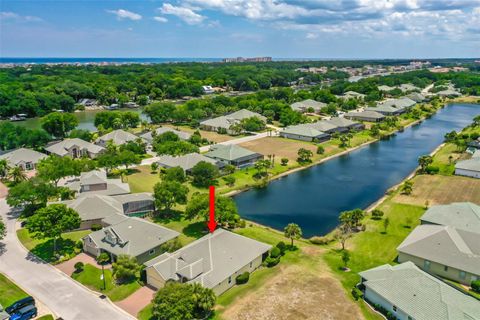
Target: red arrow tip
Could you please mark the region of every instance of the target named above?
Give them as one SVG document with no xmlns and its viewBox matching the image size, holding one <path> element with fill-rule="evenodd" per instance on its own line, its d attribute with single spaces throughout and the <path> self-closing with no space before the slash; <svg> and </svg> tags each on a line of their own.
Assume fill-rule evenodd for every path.
<svg viewBox="0 0 480 320">
<path fill-rule="evenodd" d="M 209 221 L 207 226 L 208 226 L 210 233 L 213 233 L 215 230 L 217 226 L 217 223 L 214 221 Z"/>
</svg>

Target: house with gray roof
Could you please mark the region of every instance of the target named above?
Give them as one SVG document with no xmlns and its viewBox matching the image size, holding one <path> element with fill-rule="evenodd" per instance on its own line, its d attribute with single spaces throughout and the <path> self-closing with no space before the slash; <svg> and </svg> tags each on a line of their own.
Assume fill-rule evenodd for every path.
<svg viewBox="0 0 480 320">
<path fill-rule="evenodd" d="M 449 226 L 435 225 L 424 224 L 416 227 L 402 243 L 397 248 L 399 262 L 411 261 L 425 271 L 466 285 L 470 285 L 472 281 L 480 280 L 480 233 L 473 232 Z"/>
<path fill-rule="evenodd" d="M 267 122 L 267 118 L 258 113 L 245 109 L 241 109 L 239 110 L 234 112 L 226 115 L 226 117 L 240 121 L 244 119 L 255 117 L 263 121 L 263 122 Z"/>
<path fill-rule="evenodd" d="M 348 119 L 361 121 L 374 122 L 380 122 L 384 120 L 386 116 L 380 113 L 379 112 L 366 110 L 367 111 L 355 112 L 349 112 L 344 115 L 344 117 Z"/>
<path fill-rule="evenodd" d="M 210 163 L 220 168 L 224 167 L 223 163 L 211 158 L 201 154 L 197 153 L 191 153 L 186 155 L 178 156 L 174 156 L 166 155 L 160 156 L 156 162 L 158 165 L 164 168 L 180 167 L 188 174 L 190 173 L 192 168 L 200 162 L 205 162 Z"/>
<path fill-rule="evenodd" d="M 103 152 L 105 151 L 105 148 L 83 140 L 78 138 L 74 138 L 70 139 L 65 139 L 59 142 L 55 142 L 51 144 L 45 148 L 48 154 L 55 154 L 62 157 L 69 156 L 74 159 L 84 157 L 95 158 Z"/>
<path fill-rule="evenodd" d="M 420 103 L 425 101 L 428 99 L 425 96 L 420 93 L 416 92 L 409 93 L 411 94 L 406 95 L 406 97 L 416 102 L 416 103 Z"/>
<path fill-rule="evenodd" d="M 176 281 L 184 283 L 198 283 L 205 287 L 213 290 L 218 296 L 234 286 L 236 277 L 245 272 L 252 272 L 261 266 L 263 260 L 267 256 L 271 246 L 223 229 L 217 229 L 215 232 L 207 235 L 172 253 L 165 253 L 146 263 L 146 278 L 147 284 L 158 289 L 162 288 L 167 281 Z"/>
<path fill-rule="evenodd" d="M 303 113 L 309 112 L 307 111 L 312 108 L 315 113 L 320 113 L 321 109 L 327 106 L 325 103 L 313 100 L 314 99 L 307 99 L 307 100 L 296 102 L 290 105 L 290 107 L 295 111 L 297 111 Z"/>
<path fill-rule="evenodd" d="M 347 99 L 345 100 L 352 99 L 363 99 L 367 96 L 366 95 L 353 91 L 346 91 L 348 92 L 344 92 L 344 94 L 340 96 L 337 96 L 341 99 Z"/>
<path fill-rule="evenodd" d="M 234 144 L 222 145 L 223 144 L 218 144 L 211 147 L 209 152 L 205 153 L 205 156 L 220 162 L 227 164 L 233 165 L 240 168 L 249 166 L 253 165 L 257 161 L 263 159 L 264 155 L 252 151 Z"/>
<path fill-rule="evenodd" d="M 393 87 L 392 87 L 385 85 L 380 85 L 379 87 L 378 85 L 378 90 L 381 91 L 386 92 L 391 91 L 397 88 Z"/>
<path fill-rule="evenodd" d="M 336 132 L 346 132 L 347 130 L 343 128 L 338 127 L 338 126 L 323 120 L 315 122 L 311 123 L 307 123 L 304 125 L 309 127 L 328 134 L 332 134 Z"/>
<path fill-rule="evenodd" d="M 326 141 L 330 139 L 330 135 L 326 133 L 320 131 L 304 124 L 289 126 L 280 131 L 279 135 L 282 137 L 297 140 L 313 142 L 321 142 Z"/>
<path fill-rule="evenodd" d="M 148 221 L 144 219 L 133 217 L 124 219 L 117 223 L 92 233 L 83 238 L 83 251 L 97 258 L 103 252 L 109 253 L 113 262 L 120 255 L 128 255 L 136 258 L 139 263 L 143 263 L 162 253 L 162 245 L 178 236 L 178 232 L 166 228 L 160 225 Z"/>
<path fill-rule="evenodd" d="M 476 150 L 472 156 L 472 158 L 467 160 L 458 161 L 455 165 L 455 175 L 465 176 L 480 179 L 480 151 Z"/>
<path fill-rule="evenodd" d="M 167 132 L 171 132 L 177 135 L 180 139 L 185 141 L 190 139 L 191 138 L 191 134 L 187 132 L 181 131 L 168 127 L 160 127 L 154 130 L 154 131 L 157 136 Z M 150 131 L 139 136 L 143 139 L 148 143 L 151 144 L 153 141 L 154 135 L 152 131 Z"/>
<path fill-rule="evenodd" d="M 401 264 L 393 266 L 387 264 L 361 272 L 361 287 L 364 291 L 364 298 L 371 306 L 380 306 L 389 312 L 395 317 L 400 320 L 480 320 L 480 304 L 478 300 L 459 291 L 433 276 L 423 271 L 409 261 Z"/>
<path fill-rule="evenodd" d="M 48 156 L 44 154 L 31 149 L 23 148 L 13 150 L 9 151 L 0 155 L 0 160 L 5 159 L 10 167 L 19 167 L 25 171 L 32 170 L 36 169 L 36 167 L 39 161 L 47 157 Z"/>
<path fill-rule="evenodd" d="M 87 172 L 83 172 L 80 176 L 66 182 L 66 183 L 63 185 L 71 190 L 76 192 L 77 196 L 90 193 L 94 193 L 98 195 L 114 195 L 125 194 L 130 193 L 130 188 L 128 183 L 124 183 L 121 179 L 111 179 L 107 178 L 106 170 L 101 169 Z"/>
<path fill-rule="evenodd" d="M 449 226 L 468 231 L 480 233 L 480 206 L 470 202 L 457 202 L 444 205 L 436 205 L 429 208 L 420 219 L 422 224 L 429 224 Z"/>
<path fill-rule="evenodd" d="M 331 119 L 327 120 L 325 120 L 326 122 L 340 128 L 344 129 L 348 131 L 353 130 L 362 130 L 366 127 L 365 126 L 364 124 L 353 121 L 350 120 L 344 117 L 332 117 Z"/>
<path fill-rule="evenodd" d="M 386 116 L 391 116 L 398 115 L 404 112 L 404 110 L 401 110 L 396 108 L 392 106 L 384 105 L 378 105 L 375 107 L 369 107 L 364 110 L 369 111 L 377 112 Z"/>
<path fill-rule="evenodd" d="M 134 193 L 136 194 L 131 194 L 112 196 L 93 194 L 84 195 L 73 200 L 67 200 L 56 202 L 54 203 L 61 203 L 74 210 L 78 213 L 82 221 L 81 225 L 79 229 L 84 230 L 92 228 L 93 225 L 107 225 L 104 220 L 105 219 L 114 216 L 120 216 L 124 217 L 135 216 L 143 216 L 155 210 L 153 196 L 149 193 Z"/>
<path fill-rule="evenodd" d="M 392 107 L 398 109 L 400 113 L 406 112 L 409 108 L 413 107 L 416 103 L 416 102 L 411 99 L 407 97 L 401 97 L 403 98 L 385 100 L 377 104 L 377 107 Z"/>
<path fill-rule="evenodd" d="M 95 143 L 103 147 L 106 147 L 107 143 L 111 141 L 113 144 L 118 146 L 121 145 L 125 144 L 132 141 L 135 141 L 141 138 L 129 132 L 119 129 L 118 129 L 99 137 L 96 141 Z"/>
<path fill-rule="evenodd" d="M 414 84 L 408 83 L 406 84 L 402 84 L 399 86 L 397 87 L 403 92 L 419 91 L 422 90 L 418 87 L 413 85 Z"/>
<path fill-rule="evenodd" d="M 223 131 L 229 134 L 239 134 L 231 129 L 232 125 L 238 124 L 244 119 L 255 117 L 265 122 L 267 121 L 267 118 L 259 114 L 246 109 L 242 109 L 235 112 L 222 116 L 205 120 L 200 123 L 200 128 L 204 130 L 209 131 L 221 132 Z"/>
<path fill-rule="evenodd" d="M 436 93 L 437 96 L 444 97 L 456 97 L 461 96 L 461 93 L 453 89 L 445 89 L 447 90 L 443 90 Z"/>
</svg>

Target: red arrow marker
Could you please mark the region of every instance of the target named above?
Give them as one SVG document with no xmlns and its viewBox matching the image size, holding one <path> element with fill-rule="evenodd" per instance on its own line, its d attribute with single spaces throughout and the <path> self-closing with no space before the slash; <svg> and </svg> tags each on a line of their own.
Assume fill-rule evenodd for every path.
<svg viewBox="0 0 480 320">
<path fill-rule="evenodd" d="M 210 186 L 209 189 L 210 209 L 209 220 L 207 225 L 209 229 L 210 233 L 212 233 L 215 231 L 217 224 L 215 220 L 215 188 L 214 186 Z"/>
</svg>

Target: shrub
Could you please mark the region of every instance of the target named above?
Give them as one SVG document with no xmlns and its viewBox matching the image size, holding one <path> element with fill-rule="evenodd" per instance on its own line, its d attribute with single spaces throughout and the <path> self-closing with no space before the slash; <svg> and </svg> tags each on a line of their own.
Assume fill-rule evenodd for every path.
<svg viewBox="0 0 480 320">
<path fill-rule="evenodd" d="M 278 264 L 280 260 L 280 257 L 274 258 L 270 256 L 265 259 L 265 265 L 268 267 L 272 267 Z"/>
<path fill-rule="evenodd" d="M 284 255 L 287 249 L 287 248 L 286 244 L 282 241 L 281 241 L 277 243 L 276 247 L 281 250 L 281 255 Z"/>
<path fill-rule="evenodd" d="M 437 166 L 430 165 L 426 167 L 425 172 L 429 174 L 437 174 L 440 170 L 438 166 Z"/>
<path fill-rule="evenodd" d="M 284 158 L 281 159 L 281 164 L 282 166 L 286 166 L 288 164 L 289 160 L 290 159 Z"/>
<path fill-rule="evenodd" d="M 281 256 L 281 250 L 277 247 L 275 247 L 271 249 L 270 253 L 270 257 L 275 258 L 277 258 Z"/>
<path fill-rule="evenodd" d="M 312 244 L 321 245 L 325 245 L 331 242 L 333 239 L 329 237 L 325 236 L 314 236 L 309 239 L 309 240 Z"/>
<path fill-rule="evenodd" d="M 384 212 L 378 209 L 374 209 L 371 213 L 372 217 L 372 219 L 377 220 L 379 220 L 383 217 L 384 213 Z"/>
<path fill-rule="evenodd" d="M 320 154 L 324 154 L 325 150 L 323 146 L 319 145 L 318 144 L 316 153 L 322 155 Z"/>
<path fill-rule="evenodd" d="M 246 226 L 246 221 L 242 219 L 242 220 L 239 221 L 237 225 L 237 227 L 241 228 L 245 228 Z"/>
<path fill-rule="evenodd" d="M 77 242 L 76 240 L 75 247 L 78 249 L 83 249 L 83 242 L 82 240 L 78 240 Z"/>
<path fill-rule="evenodd" d="M 356 287 L 353 287 L 351 293 L 353 297 L 356 301 L 363 297 L 363 294 L 361 290 Z"/>
<path fill-rule="evenodd" d="M 476 280 L 471 283 L 472 290 L 475 292 L 480 293 L 480 280 Z"/>
<path fill-rule="evenodd" d="M 82 272 L 84 268 L 84 263 L 82 262 L 77 262 L 76 264 L 75 262 L 74 269 L 75 267 L 75 272 L 78 273 Z"/>
<path fill-rule="evenodd" d="M 235 280 L 236 280 L 236 284 L 238 285 L 247 283 L 249 280 L 250 273 L 249 272 L 245 272 L 237 276 Z"/>
<path fill-rule="evenodd" d="M 97 231 L 102 229 L 102 225 L 98 224 L 92 224 L 91 229 L 93 231 Z"/>
</svg>

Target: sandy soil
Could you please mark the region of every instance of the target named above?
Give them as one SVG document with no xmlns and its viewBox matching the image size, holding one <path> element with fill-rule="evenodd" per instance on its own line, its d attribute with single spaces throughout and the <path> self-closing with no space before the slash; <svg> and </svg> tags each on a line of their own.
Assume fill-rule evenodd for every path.
<svg viewBox="0 0 480 320">
<path fill-rule="evenodd" d="M 291 161 L 295 161 L 298 157 L 298 150 L 301 148 L 305 148 L 311 150 L 315 155 L 317 147 L 309 143 L 276 137 L 268 137 L 257 140 L 246 142 L 239 145 L 253 151 L 266 155 L 275 155 L 276 159 L 287 158 Z"/>
</svg>

